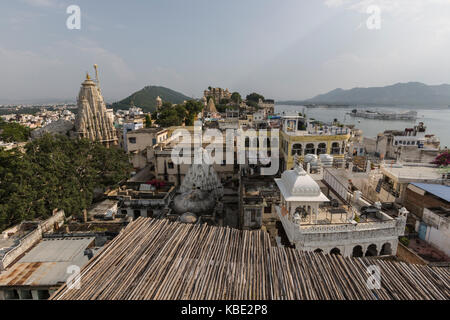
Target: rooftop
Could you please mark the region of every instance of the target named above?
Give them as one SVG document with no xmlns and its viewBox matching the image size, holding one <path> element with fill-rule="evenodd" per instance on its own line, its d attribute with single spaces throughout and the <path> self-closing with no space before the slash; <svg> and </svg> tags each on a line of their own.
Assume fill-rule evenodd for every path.
<svg viewBox="0 0 450 320">
<path fill-rule="evenodd" d="M 382 165 L 381 170 L 389 176 L 398 180 L 401 182 L 421 181 L 430 180 L 438 180 L 442 179 L 442 174 L 437 167 L 426 166 L 418 164 L 419 165 Z"/>
<path fill-rule="evenodd" d="M 448 202 L 450 202 L 450 186 L 443 185 L 439 184 L 435 184 L 417 183 L 414 182 L 411 184 L 431 194 L 444 200 Z"/>
<path fill-rule="evenodd" d="M 67 271 L 67 268 L 72 265 L 76 265 L 81 268 L 88 262 L 88 257 L 84 255 L 84 250 L 90 246 L 96 238 L 90 237 L 87 238 L 44 239 L 35 247 L 16 263 L 11 266 L 8 270 L 0 274 L 0 286 L 53 286 L 65 282 L 70 275 Z"/>
<path fill-rule="evenodd" d="M 291 248 L 272 247 L 268 233 L 261 231 L 245 231 L 221 227 L 175 223 L 164 220 L 139 218 L 127 226 L 108 247 L 97 255 L 92 263 L 81 271 L 82 282 L 80 290 L 69 290 L 65 284 L 50 298 L 54 300 L 169 300 L 173 299 L 202 300 L 272 300 L 283 299 L 296 300 L 300 299 L 347 300 L 397 300 L 449 299 L 450 271 L 446 268 L 437 268 L 366 258 L 345 258 L 341 256 L 302 252 Z M 378 265 L 383 276 L 380 289 L 370 290 L 367 286 L 367 275 L 365 271 L 369 265 Z"/>
</svg>

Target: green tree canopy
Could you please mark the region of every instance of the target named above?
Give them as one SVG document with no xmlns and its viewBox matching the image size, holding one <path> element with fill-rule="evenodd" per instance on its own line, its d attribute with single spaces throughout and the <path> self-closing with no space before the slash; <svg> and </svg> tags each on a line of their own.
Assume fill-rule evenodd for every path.
<svg viewBox="0 0 450 320">
<path fill-rule="evenodd" d="M 257 93 L 252 93 L 248 95 L 247 94 L 246 100 L 248 101 L 252 101 L 258 103 L 259 99 L 264 100 L 264 97 L 261 95 Z"/>
<path fill-rule="evenodd" d="M 193 100 L 189 100 L 184 104 L 180 104 L 175 106 L 163 104 L 160 112 L 158 115 L 157 123 L 162 127 L 179 126 L 183 124 L 183 122 L 188 126 L 192 126 L 196 115 L 203 109 L 203 104 L 199 101 Z"/>
<path fill-rule="evenodd" d="M 0 118 L 0 140 L 2 140 L 6 142 L 26 142 L 29 138 L 31 133 L 31 129 L 27 127 L 23 126 L 18 123 L 12 122 L 11 123 L 7 122 Z"/>
<path fill-rule="evenodd" d="M 94 143 L 88 140 L 74 140 L 62 135 L 54 136 L 47 134 L 41 138 L 28 143 L 25 148 L 25 154 L 15 149 L 8 151 L 0 150 L 0 230 L 20 222 L 26 219 L 45 218 L 52 214 L 53 209 L 63 209 L 67 215 L 78 215 L 92 204 L 95 189 L 116 185 L 128 177 L 131 170 L 127 155 L 119 148 L 107 148 L 98 143 Z"/>
<path fill-rule="evenodd" d="M 150 113 L 148 113 L 147 115 L 146 113 L 145 120 L 145 126 L 146 128 L 150 128 L 152 126 L 152 122 Z"/>
<path fill-rule="evenodd" d="M 233 92 L 231 96 L 231 99 L 234 103 L 239 104 L 241 103 L 242 99 L 241 95 L 237 92 Z"/>
</svg>

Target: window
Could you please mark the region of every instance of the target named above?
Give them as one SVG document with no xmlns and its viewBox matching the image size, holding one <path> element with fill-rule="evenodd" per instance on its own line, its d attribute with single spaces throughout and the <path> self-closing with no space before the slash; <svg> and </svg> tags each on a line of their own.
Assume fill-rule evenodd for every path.
<svg viewBox="0 0 450 320">
<path fill-rule="evenodd" d="M 326 150 L 327 148 L 325 143 L 320 143 L 318 146 L 317 150 L 317 154 L 319 155 L 321 154 L 325 154 L 327 150 Z"/>
<path fill-rule="evenodd" d="M 7 290 L 3 292 L 5 293 L 4 294 L 5 300 L 17 300 L 19 299 L 19 295 L 17 290 Z"/>
<path fill-rule="evenodd" d="M 308 154 L 314 154 L 315 152 L 315 148 L 314 144 L 310 143 L 306 145 L 305 151 L 305 155 Z"/>
<path fill-rule="evenodd" d="M 21 290 L 21 299 L 26 300 L 31 300 L 33 299 L 32 296 L 31 290 Z"/>
<path fill-rule="evenodd" d="M 292 154 L 291 154 L 292 156 L 297 155 L 301 156 L 302 154 L 302 144 L 294 144 L 292 148 Z"/>
<path fill-rule="evenodd" d="M 332 145 L 331 154 L 335 155 L 340 153 L 340 147 L 339 143 L 335 142 Z"/>
<path fill-rule="evenodd" d="M 272 208 L 271 205 L 269 205 L 264 208 L 264 213 L 271 213 L 272 212 Z"/>
<path fill-rule="evenodd" d="M 131 137 L 128 139 L 129 143 L 134 144 L 136 143 L 136 137 Z"/>
<path fill-rule="evenodd" d="M 174 167 L 174 163 L 173 162 L 169 162 L 168 164 L 168 168 L 171 169 L 175 168 Z"/>
<path fill-rule="evenodd" d="M 49 298 L 50 296 L 49 291 L 47 290 L 39 290 L 37 291 L 38 295 L 38 299 L 41 300 L 45 300 Z"/>
<path fill-rule="evenodd" d="M 255 210 L 252 210 L 251 213 L 251 221 L 252 223 L 256 222 L 256 214 Z"/>
</svg>

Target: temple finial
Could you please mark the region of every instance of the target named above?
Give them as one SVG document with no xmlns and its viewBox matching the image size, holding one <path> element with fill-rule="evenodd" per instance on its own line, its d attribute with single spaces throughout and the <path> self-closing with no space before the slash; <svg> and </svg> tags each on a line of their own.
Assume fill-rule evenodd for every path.
<svg viewBox="0 0 450 320">
<path fill-rule="evenodd" d="M 94 64 L 94 67 L 96 75 L 96 81 L 98 85 L 99 83 L 99 78 L 98 69 L 98 65 L 96 64 Z"/>
</svg>

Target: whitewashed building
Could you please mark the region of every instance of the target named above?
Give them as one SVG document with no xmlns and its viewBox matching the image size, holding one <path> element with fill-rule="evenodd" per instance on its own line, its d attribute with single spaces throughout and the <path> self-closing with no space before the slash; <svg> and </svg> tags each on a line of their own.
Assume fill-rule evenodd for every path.
<svg viewBox="0 0 450 320">
<path fill-rule="evenodd" d="M 279 179 L 274 179 L 280 190 L 281 203 L 276 209 L 288 239 L 298 250 L 319 252 L 358 257 L 364 256 L 395 255 L 397 250 L 398 242 L 398 237 L 404 234 L 407 213 L 406 209 L 402 210 L 397 218 L 393 218 L 384 213 L 378 208 L 372 206 L 361 198 L 359 194 L 351 195 L 349 205 L 342 205 L 333 200 L 333 206 L 327 197 L 322 193 L 318 184 L 306 172 L 301 166 L 297 165 L 294 169 L 285 171 Z M 370 207 L 366 214 L 362 214 L 363 207 Z"/>
</svg>

